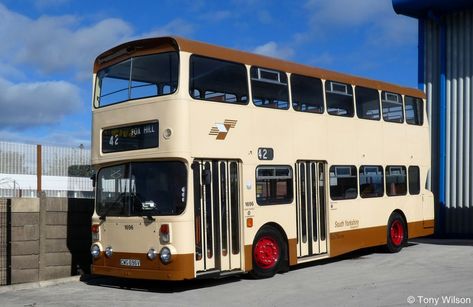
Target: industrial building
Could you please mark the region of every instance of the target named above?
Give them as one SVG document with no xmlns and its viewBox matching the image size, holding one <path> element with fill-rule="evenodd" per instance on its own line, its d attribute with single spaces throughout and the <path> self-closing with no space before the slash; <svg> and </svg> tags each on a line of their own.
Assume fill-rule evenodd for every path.
<svg viewBox="0 0 473 307">
<path fill-rule="evenodd" d="M 440 235 L 473 237 L 473 155 L 473 47 L 472 43 L 473 29 L 473 0 L 392 0 L 395 12 L 418 19 L 418 40 L 419 44 L 418 63 L 418 72 L 419 88 L 426 93 L 429 119 L 431 130 L 432 164 L 430 183 L 436 199 L 436 233 Z"/>
</svg>

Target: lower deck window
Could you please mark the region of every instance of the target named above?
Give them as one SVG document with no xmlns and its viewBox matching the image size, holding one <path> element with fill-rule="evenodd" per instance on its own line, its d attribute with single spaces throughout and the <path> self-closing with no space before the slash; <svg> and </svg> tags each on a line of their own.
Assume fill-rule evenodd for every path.
<svg viewBox="0 0 473 307">
<path fill-rule="evenodd" d="M 332 200 L 353 199 L 357 197 L 357 174 L 355 166 L 337 165 L 339 166 L 330 166 L 330 195 Z"/>
<path fill-rule="evenodd" d="M 386 194 L 389 196 L 398 196 L 407 194 L 407 181 L 406 166 L 386 166 Z"/>
<path fill-rule="evenodd" d="M 360 190 L 360 196 L 363 198 L 382 197 L 384 193 L 384 183 L 383 168 L 380 166 L 361 166 L 359 170 Z"/>
<path fill-rule="evenodd" d="M 256 199 L 258 204 L 261 205 L 287 204 L 292 202 L 293 198 L 293 181 L 292 168 L 289 166 L 259 166 L 256 170 Z"/>
<path fill-rule="evenodd" d="M 409 194 L 414 195 L 416 195 L 420 193 L 420 171 L 418 166 L 409 166 L 408 170 L 409 180 Z"/>
</svg>

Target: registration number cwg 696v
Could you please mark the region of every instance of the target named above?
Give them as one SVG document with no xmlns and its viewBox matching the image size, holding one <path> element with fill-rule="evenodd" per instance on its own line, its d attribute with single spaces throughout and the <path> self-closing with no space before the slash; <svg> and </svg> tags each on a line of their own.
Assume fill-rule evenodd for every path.
<svg viewBox="0 0 473 307">
<path fill-rule="evenodd" d="M 120 265 L 124 266 L 139 267 L 141 265 L 140 260 L 136 259 L 120 259 Z"/>
</svg>

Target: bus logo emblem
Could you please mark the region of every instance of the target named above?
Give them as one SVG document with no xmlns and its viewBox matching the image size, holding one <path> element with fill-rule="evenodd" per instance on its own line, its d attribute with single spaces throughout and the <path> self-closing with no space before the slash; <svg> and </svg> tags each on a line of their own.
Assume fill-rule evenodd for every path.
<svg viewBox="0 0 473 307">
<path fill-rule="evenodd" d="M 224 123 L 215 123 L 214 127 L 213 125 L 209 133 L 209 135 L 216 135 L 216 139 L 219 140 L 224 140 L 226 137 L 230 129 L 235 127 L 237 123 L 237 120 L 233 120 L 225 119 Z"/>
</svg>

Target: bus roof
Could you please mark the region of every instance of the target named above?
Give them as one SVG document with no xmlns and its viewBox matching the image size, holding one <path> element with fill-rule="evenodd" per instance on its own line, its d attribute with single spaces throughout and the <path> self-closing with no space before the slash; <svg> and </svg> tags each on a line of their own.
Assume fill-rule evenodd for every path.
<svg viewBox="0 0 473 307">
<path fill-rule="evenodd" d="M 403 87 L 389 83 L 355 76 L 309 66 L 270 57 L 237 50 L 209 44 L 178 37 L 160 37 L 131 41 L 117 46 L 99 55 L 96 59 L 94 65 L 94 73 L 105 67 L 130 57 L 154 53 L 170 51 L 183 51 L 198 55 L 251 65 L 303 75 L 315 77 L 333 81 L 337 81 L 380 90 L 384 90 L 412 96 L 425 98 L 425 94 L 421 91 L 413 88 Z"/>
</svg>

